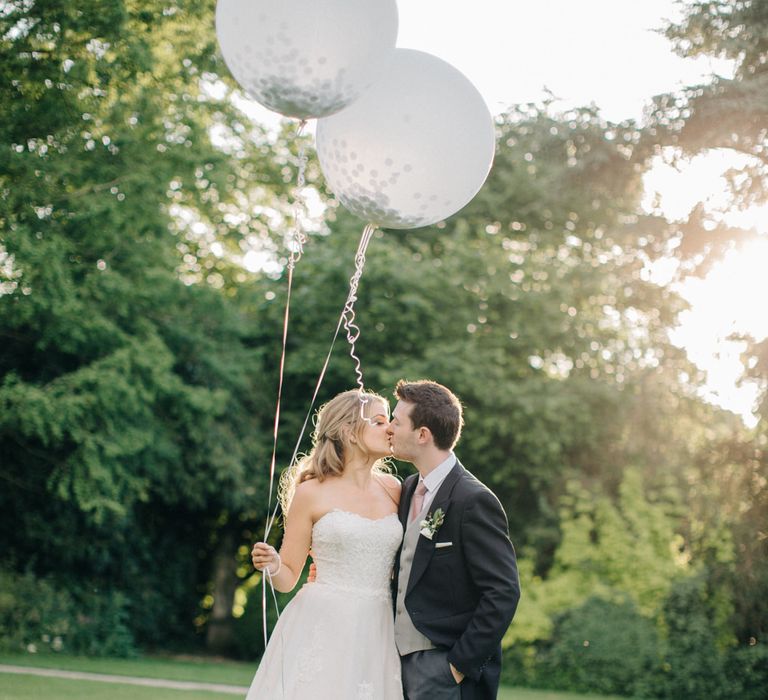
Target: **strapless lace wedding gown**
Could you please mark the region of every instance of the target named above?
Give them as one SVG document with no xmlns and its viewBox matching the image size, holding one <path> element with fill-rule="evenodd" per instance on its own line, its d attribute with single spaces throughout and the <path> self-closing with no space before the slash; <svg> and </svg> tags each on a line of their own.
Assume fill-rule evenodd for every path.
<svg viewBox="0 0 768 700">
<path fill-rule="evenodd" d="M 399 660 L 395 644 L 390 579 L 394 556 L 402 540 L 402 527 L 395 513 L 375 521 L 343 510 L 333 510 L 318 520 L 313 527 L 312 552 L 317 568 L 317 582 L 305 584 L 283 611 L 276 625 L 248 694 L 246 700 L 403 700 Z"/>
</svg>

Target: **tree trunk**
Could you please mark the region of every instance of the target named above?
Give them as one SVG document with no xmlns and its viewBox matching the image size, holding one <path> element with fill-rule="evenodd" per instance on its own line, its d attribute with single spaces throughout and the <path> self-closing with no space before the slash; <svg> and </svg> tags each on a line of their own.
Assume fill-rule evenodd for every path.
<svg viewBox="0 0 768 700">
<path fill-rule="evenodd" d="M 227 653 L 233 648 L 234 636 L 232 611 L 234 600 L 234 596 L 238 583 L 236 572 L 237 561 L 235 556 L 236 542 L 234 532 L 224 531 L 220 538 L 215 551 L 213 566 L 213 605 L 207 627 L 206 644 L 209 651 L 216 653 Z"/>
</svg>

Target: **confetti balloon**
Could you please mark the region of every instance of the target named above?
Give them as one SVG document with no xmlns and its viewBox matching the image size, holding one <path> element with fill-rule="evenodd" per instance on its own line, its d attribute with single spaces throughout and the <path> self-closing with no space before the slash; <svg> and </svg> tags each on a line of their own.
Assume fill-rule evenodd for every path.
<svg viewBox="0 0 768 700">
<path fill-rule="evenodd" d="M 380 76 L 393 52 L 397 34 L 398 20 L 396 0 L 218 0 L 216 11 L 216 31 L 223 56 L 232 74 L 250 96 L 266 107 L 287 116 L 305 119 L 330 115 L 352 103 Z"/>
<path fill-rule="evenodd" d="M 469 202 L 484 183 L 492 163 L 495 147 L 494 124 L 484 100 L 472 83 L 454 67 L 437 57 L 416 50 L 396 49 L 385 75 L 347 109 L 318 121 L 316 137 L 319 161 L 329 187 L 346 208 L 364 220 L 385 228 L 408 229 L 429 225 L 450 216 Z"/>
</svg>

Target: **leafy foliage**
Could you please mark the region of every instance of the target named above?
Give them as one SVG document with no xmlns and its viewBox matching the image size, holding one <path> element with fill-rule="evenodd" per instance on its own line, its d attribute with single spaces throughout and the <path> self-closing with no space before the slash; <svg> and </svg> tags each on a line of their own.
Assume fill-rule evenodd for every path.
<svg viewBox="0 0 768 700">
<path fill-rule="evenodd" d="M 50 571 L 97 584 L 117 581 L 129 595 L 134 628 L 142 642 L 167 643 L 184 628 L 187 638 L 210 572 L 217 538 L 210 535 L 213 523 L 240 531 L 263 516 L 249 508 L 264 476 L 256 467 L 268 448 L 258 437 L 261 417 L 267 418 L 271 389 L 259 383 L 263 354 L 254 345 L 248 288 L 234 302 L 226 283 L 243 272 L 235 263 L 265 230 L 263 214 L 219 231 L 220 257 L 203 255 L 213 240 L 208 224 L 247 202 L 280 208 L 285 187 L 279 164 L 246 140 L 255 134 L 227 98 L 211 95 L 216 65 L 212 4 L 172 3 L 159 15 L 155 3 L 8 3 L 0 16 L 4 103 L 11 105 L 0 129 L 0 212 L 3 279 L 0 297 L 0 434 L 3 447 L 2 533 L 4 558 L 30 566 L 43 577 Z M 231 153 L 213 144 L 213 133 L 230 138 Z M 233 146 L 231 134 L 243 135 L 239 147 Z M 147 601 L 161 607 L 141 613 Z"/>
<path fill-rule="evenodd" d="M 134 640 L 127 624 L 127 600 L 122 594 L 111 591 L 106 592 L 65 588 L 51 580 L 37 578 L 30 573 L 20 574 L 0 572 L 0 647 L 3 651 L 36 653 L 45 651 L 96 656 L 130 656 L 136 653 Z"/>
<path fill-rule="evenodd" d="M 650 121 L 646 139 L 654 144 L 657 152 L 664 146 L 674 146 L 673 161 L 679 156 L 690 156 L 716 149 L 726 149 L 745 158 L 745 166 L 731 169 L 727 176 L 733 206 L 742 207 L 764 203 L 768 198 L 768 65 L 768 2 L 764 0 L 693 0 L 683 4 L 684 16 L 682 22 L 667 26 L 666 34 L 679 54 L 686 57 L 709 56 L 730 60 L 733 65 L 733 77 L 714 76 L 708 84 L 692 86 L 677 93 L 657 96 L 649 113 Z M 683 258 L 693 261 L 701 273 L 725 249 L 750 237 L 753 233 L 717 224 L 699 205 L 679 229 L 680 243 L 678 252 Z"/>
<path fill-rule="evenodd" d="M 711 590 L 704 577 L 698 576 L 679 582 L 674 588 L 665 604 L 664 615 L 667 642 L 664 668 L 667 674 L 662 697 L 674 697 L 695 696 L 721 698 L 733 697 L 733 689 L 729 688 L 725 675 L 725 650 L 717 638 L 724 621 L 722 605 L 728 603 L 715 591 Z"/>
<path fill-rule="evenodd" d="M 577 608 L 571 610 L 557 621 L 551 641 L 542 661 L 543 671 L 550 687 L 559 687 L 586 692 L 606 694 L 612 693 L 634 697 L 654 697 L 654 679 L 659 675 L 658 634 L 653 622 L 640 614 L 630 601 L 610 602 L 594 597 Z"/>
<path fill-rule="evenodd" d="M 733 78 L 715 76 L 708 84 L 690 87 L 679 94 L 660 96 L 652 109 L 649 136 L 662 145 L 673 145 L 684 155 L 693 155 L 713 149 L 727 149 L 748 159 L 744 168 L 734 168 L 728 175 L 733 208 L 768 202 L 768 4 L 767 0 L 695 1 L 683 3 L 684 17 L 679 24 L 668 26 L 666 33 L 681 56 L 712 56 L 732 61 Z M 692 540 L 698 540 L 714 581 L 729 580 L 734 602 L 733 627 L 741 643 L 764 638 L 767 624 L 765 603 L 768 582 L 768 468 L 766 424 L 766 341 L 749 340 L 744 356 L 745 379 L 756 383 L 761 393 L 756 413 L 761 419 L 753 435 L 740 431 L 715 436 L 712 448 L 697 458 L 692 495 L 700 519 L 700 533 L 691 532 Z M 720 252 L 753 236 L 754 232 L 735 230 L 713 222 L 699 206 L 680 229 L 678 254 L 692 263 L 683 269 L 703 271 Z M 724 562 L 721 547 L 713 543 L 732 536 L 734 557 Z M 701 533 L 717 533 L 707 544 Z"/>
</svg>

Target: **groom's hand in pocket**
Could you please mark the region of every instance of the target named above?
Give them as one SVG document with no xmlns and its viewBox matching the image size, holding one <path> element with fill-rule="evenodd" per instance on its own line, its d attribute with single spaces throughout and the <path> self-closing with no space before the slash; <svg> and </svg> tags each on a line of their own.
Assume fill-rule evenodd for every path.
<svg viewBox="0 0 768 700">
<path fill-rule="evenodd" d="M 449 663 L 450 669 L 453 676 L 457 684 L 460 684 L 463 680 L 465 675 L 456 669 L 452 663 Z"/>
</svg>

